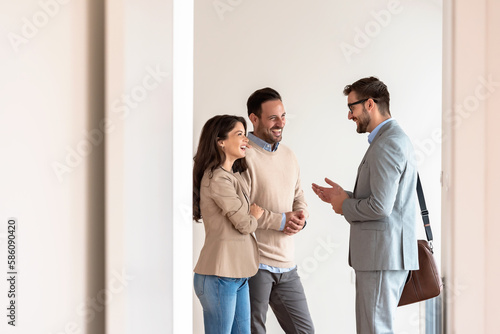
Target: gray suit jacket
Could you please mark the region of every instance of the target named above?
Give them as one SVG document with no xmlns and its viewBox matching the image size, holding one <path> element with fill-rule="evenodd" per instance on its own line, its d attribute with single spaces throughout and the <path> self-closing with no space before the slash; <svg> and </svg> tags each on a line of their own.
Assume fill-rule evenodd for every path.
<svg viewBox="0 0 500 334">
<path fill-rule="evenodd" d="M 411 270 L 418 269 L 418 258 L 416 232 L 417 207 L 416 186 L 417 173 L 413 147 L 410 140 L 397 123 L 393 120 L 383 125 L 375 137 L 367 151 L 358 169 L 357 179 L 353 193 L 347 192 L 351 198 L 345 200 L 342 207 L 345 218 L 350 224 L 349 264 L 356 270 L 364 271 L 381 270 Z"/>
</svg>

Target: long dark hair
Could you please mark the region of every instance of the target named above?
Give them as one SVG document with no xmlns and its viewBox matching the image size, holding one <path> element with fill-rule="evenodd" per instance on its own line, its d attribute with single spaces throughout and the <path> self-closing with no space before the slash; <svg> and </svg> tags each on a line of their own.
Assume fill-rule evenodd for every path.
<svg viewBox="0 0 500 334">
<path fill-rule="evenodd" d="M 196 154 L 193 159 L 194 160 L 193 175 L 193 219 L 198 222 L 201 218 L 200 203 L 200 189 L 202 177 L 207 170 L 211 173 L 225 162 L 226 156 L 218 144 L 218 140 L 225 140 L 229 132 L 232 131 L 238 122 L 242 123 L 246 132 L 247 128 L 245 119 L 243 117 L 228 115 L 217 115 L 208 120 L 205 124 L 203 128 L 200 136 L 198 148 Z M 233 172 L 243 172 L 248 168 L 244 157 L 235 161 L 232 167 Z"/>
</svg>

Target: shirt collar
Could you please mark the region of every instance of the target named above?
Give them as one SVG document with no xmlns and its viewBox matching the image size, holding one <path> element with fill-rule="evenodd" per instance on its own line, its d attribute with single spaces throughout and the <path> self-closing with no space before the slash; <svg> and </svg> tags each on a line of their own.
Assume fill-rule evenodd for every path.
<svg viewBox="0 0 500 334">
<path fill-rule="evenodd" d="M 278 149 L 279 143 L 278 141 L 275 146 L 274 151 L 272 147 L 274 145 L 268 143 L 254 135 L 253 132 L 250 132 L 247 137 L 253 142 L 263 149 L 269 152 L 274 152 Z"/>
<path fill-rule="evenodd" d="M 373 140 L 379 131 L 382 127 L 384 125 L 389 122 L 394 120 L 393 118 L 389 118 L 381 123 L 369 134 L 368 138 L 368 142 L 371 144 Z"/>
</svg>

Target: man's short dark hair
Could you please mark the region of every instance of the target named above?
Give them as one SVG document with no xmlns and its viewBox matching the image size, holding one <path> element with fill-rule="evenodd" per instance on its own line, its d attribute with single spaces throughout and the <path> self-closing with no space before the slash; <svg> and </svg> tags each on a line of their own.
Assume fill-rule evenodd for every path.
<svg viewBox="0 0 500 334">
<path fill-rule="evenodd" d="M 275 90 L 271 88 L 267 87 L 266 88 L 260 89 L 256 91 L 248 98 L 247 102 L 247 106 L 248 116 L 249 116 L 253 113 L 260 118 L 262 113 L 262 104 L 268 101 L 282 100 L 280 94 Z"/>
<path fill-rule="evenodd" d="M 376 103 L 381 114 L 384 116 L 388 114 L 390 117 L 389 101 L 390 103 L 390 95 L 386 85 L 376 77 L 368 77 L 359 80 L 350 85 L 345 86 L 343 93 L 346 97 L 350 92 L 355 92 L 358 98 L 359 99 L 363 99 L 372 98 Z"/>
</svg>

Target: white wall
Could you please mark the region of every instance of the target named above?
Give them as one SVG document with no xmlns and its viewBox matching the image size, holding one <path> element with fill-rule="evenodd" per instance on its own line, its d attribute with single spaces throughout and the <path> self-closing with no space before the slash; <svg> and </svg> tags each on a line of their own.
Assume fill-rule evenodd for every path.
<svg viewBox="0 0 500 334">
<path fill-rule="evenodd" d="M 343 87 L 364 76 L 375 75 L 386 83 L 391 93 L 391 112 L 414 142 L 420 162 L 420 169 L 436 239 L 440 240 L 440 145 L 438 136 L 441 126 L 441 76 L 442 10 L 440 1 L 364 1 L 344 2 L 322 1 L 311 2 L 293 1 L 195 1 L 195 58 L 194 141 L 196 145 L 203 123 L 213 115 L 224 113 L 246 115 L 245 101 L 254 90 L 267 86 L 275 88 L 282 94 L 288 118 L 283 141 L 295 151 L 302 169 L 302 181 L 310 207 L 310 215 L 307 228 L 296 236 L 296 258 L 305 288 L 317 333 L 350 333 L 354 331 L 354 289 L 352 271 L 347 263 L 348 239 L 348 224 L 317 199 L 310 189 L 311 182 L 321 182 L 326 175 L 348 189 L 352 189 L 358 165 L 368 145 L 366 136 L 355 133 L 355 125 L 347 120 L 346 98 L 342 94 Z M 413 305 L 398 309 L 397 325 L 398 333 L 419 333 L 419 306 Z M 203 244 L 203 226 L 195 225 L 194 263 Z M 201 308 L 195 296 L 194 333 L 201 333 L 203 329 Z M 270 333 L 280 333 L 274 316 L 269 315 L 268 326 Z M 363 40 L 357 31 L 366 29 L 370 36 Z M 351 54 L 340 47 L 348 48 L 347 44 L 358 49 Z M 436 244 L 439 253 L 439 240 Z"/>
<path fill-rule="evenodd" d="M 83 334 L 120 333 L 177 333 L 191 330 L 192 224 L 189 212 L 191 196 L 190 173 L 192 160 L 191 147 L 192 55 L 192 3 L 188 1 L 113 1 L 26 0 L 0 4 L 1 39 L 0 116 L 2 125 L 0 151 L 4 159 L 0 181 L 3 190 L 0 197 L 0 258 L 6 262 L 7 217 L 18 218 L 19 262 L 17 329 L 7 325 L 6 310 L 2 311 L 1 333 Z M 6 266 L 4 266 L 0 287 L 3 306 L 7 301 Z"/>
<path fill-rule="evenodd" d="M 189 333 L 192 307 L 190 299 L 192 268 L 191 176 L 192 158 L 190 149 L 192 140 L 192 57 L 192 6 L 189 1 L 126 1 L 112 0 L 107 2 L 107 89 L 106 114 L 117 129 L 107 136 L 106 175 L 107 207 L 106 226 L 107 235 L 106 266 L 108 277 L 118 268 L 123 268 L 130 279 L 121 297 L 107 307 L 106 334 L 139 333 Z"/>
<path fill-rule="evenodd" d="M 132 333 L 140 330 L 137 321 L 150 321 L 148 331 L 159 327 L 168 332 L 191 331 L 181 326 L 190 316 L 189 298 L 192 270 L 188 220 L 189 194 L 175 195 L 179 189 L 191 189 L 186 172 L 174 182 L 175 169 L 190 169 L 192 151 L 182 149 L 191 146 L 190 119 L 181 117 L 188 109 L 175 109 L 176 87 L 188 88 L 185 82 L 175 82 L 175 49 L 189 61 L 188 45 L 174 46 L 183 38 L 189 46 L 190 37 L 175 34 L 174 12 L 185 0 L 176 3 L 106 1 L 106 56 L 104 52 L 104 1 L 25 0 L 0 4 L 0 65 L 1 153 L 4 158 L 1 175 L 0 218 L 16 217 L 19 222 L 19 271 L 18 328 L 1 323 L 2 333 L 103 333 L 105 309 L 107 333 Z M 298 260 L 318 332 L 352 332 L 354 319 L 350 270 L 347 266 L 347 225 L 313 197 L 307 185 L 328 175 L 348 188 L 354 182 L 354 172 L 367 144 L 364 137 L 355 134 L 353 124 L 346 121 L 345 97 L 340 93 L 344 85 L 366 75 L 375 74 L 387 83 L 392 94 L 392 112 L 413 139 L 422 162 L 420 167 L 439 246 L 439 155 L 440 103 L 441 1 L 401 1 L 401 9 L 348 60 L 340 49 L 342 41 L 355 46 L 357 29 L 377 28 L 372 12 L 387 8 L 389 2 L 371 1 L 349 3 L 223 0 L 196 2 L 196 95 L 195 142 L 202 124 L 213 114 L 225 112 L 245 115 L 245 102 L 251 91 L 269 84 L 282 92 L 289 116 L 284 142 L 294 149 L 299 158 L 312 214 L 307 229 L 296 237 Z M 468 114 L 456 107 L 472 100 L 481 77 L 499 81 L 498 4 L 493 0 L 451 0 L 445 2 L 443 109 L 445 116 L 443 216 L 443 272 L 448 279 L 446 303 L 449 333 L 495 332 L 499 304 L 494 288 L 500 277 L 496 256 L 499 252 L 497 214 L 500 157 L 496 145 L 498 86 Z M 124 120 L 113 103 L 143 83 L 149 65 L 173 72 Z M 399 333 L 417 333 L 418 309 L 409 306 L 398 314 Z M 0 257 L 5 260 L 6 228 L 0 224 Z M 201 245 L 202 227 L 195 224 L 195 260 Z M 202 327 L 199 303 L 195 298 L 195 333 Z M 461 126 L 450 127 L 448 110 L 462 118 Z M 213 3 L 230 4 L 220 18 Z M 106 230 L 104 231 L 104 174 L 106 170 Z M 177 78 L 192 78 L 184 63 Z M 153 266 L 156 280 L 141 276 Z M 104 72 L 108 114 L 104 115 Z M 105 165 L 104 158 L 103 132 L 107 132 Z M 52 167 L 59 162 L 61 181 Z M 6 281 L 1 279 L 0 292 L 6 293 Z M 100 122 L 107 116 L 110 123 L 107 128 Z M 11 32 L 19 36 L 13 47 Z M 104 273 L 104 244 L 107 258 Z M 91 131 L 94 143 L 85 135 Z M 72 150 L 82 152 L 80 160 Z"/>
<path fill-rule="evenodd" d="M 175 82 L 175 48 L 188 64 L 190 35 L 177 35 L 174 11 L 187 2 L 122 2 L 115 0 L 103 1 L 27 0 L 0 3 L 0 63 L 3 71 L 0 77 L 1 169 L 0 221 L 15 216 L 19 223 L 19 269 L 18 328 L 8 326 L 3 315 L 1 333 L 105 333 L 105 312 L 107 333 L 139 333 L 138 321 L 146 322 L 151 333 L 160 328 L 165 332 L 191 332 L 185 320 L 190 318 L 191 268 L 189 206 L 189 174 L 192 152 L 181 150 L 193 146 L 189 127 L 193 122 L 196 141 L 202 124 L 213 114 L 225 112 L 245 115 L 245 101 L 252 91 L 268 84 L 282 92 L 289 116 L 284 142 L 294 149 L 300 160 L 311 211 L 310 225 L 297 238 L 297 257 L 318 332 L 352 332 L 354 317 L 351 272 L 347 265 L 347 225 L 313 197 L 307 185 L 328 175 L 348 188 L 354 182 L 354 172 L 367 144 L 364 137 L 355 134 L 353 124 L 346 121 L 345 97 L 340 93 L 344 85 L 366 75 L 375 74 L 387 83 L 392 95 L 392 112 L 413 139 L 422 162 L 420 167 L 439 246 L 439 136 L 435 133 L 440 127 L 441 1 L 401 1 L 401 10 L 347 61 L 340 48 L 342 41 L 355 46 L 357 29 L 377 28 L 371 11 L 387 8 L 389 2 L 375 1 L 336 3 L 330 1 L 304 2 L 223 0 L 196 2 L 196 119 L 192 122 L 181 115 L 190 112 L 189 103 L 176 110 L 176 86 L 189 91 L 185 81 Z M 499 303 L 494 287 L 500 278 L 499 267 L 495 265 L 499 251 L 497 215 L 500 158 L 496 142 L 498 87 L 467 114 L 457 107 L 474 98 L 480 77 L 499 82 L 498 3 L 494 0 L 451 0 L 445 2 L 443 127 L 445 131 L 443 158 L 443 272 L 447 278 L 448 333 L 495 332 Z M 148 65 L 173 72 L 124 120 L 112 103 L 141 85 L 147 73 Z M 409 306 L 398 314 L 399 333 L 418 333 L 418 309 Z M 6 224 L 0 223 L 0 258 L 5 261 Z M 195 298 L 194 332 L 202 331 L 199 303 Z M 195 259 L 201 246 L 202 226 L 195 225 Z M 449 126 L 449 112 L 463 120 L 460 126 Z M 220 18 L 213 3 L 230 4 Z M 191 78 L 185 62 L 176 78 Z M 104 174 L 106 170 L 106 230 L 104 231 Z M 103 24 L 106 12 L 106 55 L 104 55 Z M 104 72 L 108 114 L 104 115 Z M 1 279 L 0 289 L 5 301 L 6 281 Z M 59 162 L 61 182 L 52 166 Z M 184 169 L 181 177 L 174 181 L 175 170 Z M 102 133 L 107 131 L 105 160 Z M 20 36 L 13 48 L 11 32 Z M 155 279 L 144 277 L 152 267 Z M 105 128 L 101 122 L 107 115 L 109 123 Z M 189 18 L 181 30 L 189 31 Z M 94 143 L 85 135 L 91 131 Z M 80 160 L 72 150 L 82 152 Z M 104 245 L 107 259 L 104 273 Z M 186 95 L 177 100 L 191 101 Z"/>
<path fill-rule="evenodd" d="M 193 123 L 196 142 L 202 125 L 211 115 L 224 112 L 245 115 L 245 101 L 253 90 L 270 84 L 282 93 L 289 115 L 284 142 L 295 150 L 303 169 L 303 183 L 312 210 L 307 230 L 297 236 L 297 257 L 318 332 L 352 332 L 354 320 L 353 291 L 347 260 L 347 225 L 314 198 L 308 186 L 328 175 L 348 188 L 354 182 L 354 172 L 367 144 L 346 119 L 346 103 L 341 91 L 344 85 L 366 75 L 375 74 L 387 83 L 393 96 L 392 111 L 425 155 L 422 165 L 430 209 L 437 223 L 439 148 L 428 141 L 434 129 L 440 127 L 440 2 L 402 0 L 401 9 L 349 62 L 340 49 L 341 42 L 354 44 L 355 33 L 376 21 L 370 12 L 387 8 L 387 1 L 338 3 L 327 1 L 308 3 L 283 1 L 227 1 L 233 9 L 219 16 L 211 1 L 196 1 L 195 120 L 188 118 L 190 96 L 176 91 L 178 86 L 188 90 L 190 75 L 185 63 L 179 60 L 182 71 L 176 75 L 176 54 L 189 64 L 189 20 L 175 23 L 173 13 L 189 1 L 105 1 L 89 1 L 45 0 L 46 23 L 40 1 L 26 0 L 0 4 L 1 34 L 5 37 L 12 32 L 25 37 L 17 53 L 7 37 L 0 40 L 2 74 L 0 78 L 2 135 L 0 147 L 3 158 L 1 178 L 0 219 L 15 216 L 20 222 L 20 265 L 19 326 L 16 330 L 1 322 L 2 333 L 99 333 L 172 332 L 190 332 L 189 324 L 192 268 L 189 211 L 190 169 L 193 143 L 190 128 Z M 416 309 L 410 307 L 398 317 L 400 332 L 417 332 Z M 174 74 L 156 83 L 148 80 L 147 97 L 140 96 L 149 67 Z M 134 94 L 137 105 L 124 117 L 122 94 Z M 69 167 L 60 182 L 51 165 L 56 161 Z M 201 246 L 202 227 L 195 224 L 195 258 Z M 0 256 L 4 259 L 5 235 L 3 223 L 0 232 Z M 70 150 L 93 150 L 80 160 L 70 154 Z M 32 22 L 36 15 L 39 29 L 24 28 L 23 17 Z M 107 132 L 105 164 L 103 143 L 97 133 Z M 195 314 L 195 332 L 201 332 L 201 315 Z M 85 134 L 90 131 L 96 136 L 92 145 Z M 106 194 L 106 227 L 104 231 L 104 194 Z M 6 291 L 5 280 L 0 280 L 0 291 Z M 104 72 L 106 76 L 106 105 L 104 99 Z M 106 13 L 105 35 L 102 27 Z"/>
<path fill-rule="evenodd" d="M 93 133 L 93 144 L 86 136 L 87 132 L 97 128 L 103 115 L 103 46 L 103 1 L 49 1 L 25 0 L 13 2 L 2 1 L 0 5 L 0 47 L 1 51 L 0 102 L 0 153 L 3 158 L 0 176 L 2 191 L 0 197 L 0 259 L 3 264 L 0 285 L 2 310 L 0 328 L 2 333 L 104 333 L 103 297 L 104 279 L 104 198 L 103 179 L 104 156 L 103 133 Z M 18 218 L 18 271 L 17 327 L 7 326 L 6 242 L 7 218 L 12 216 Z M 93 298 L 95 310 L 86 306 Z"/>
<path fill-rule="evenodd" d="M 447 278 L 446 297 L 446 306 L 448 322 L 447 333 L 498 333 L 497 317 L 500 312 L 498 301 L 500 294 L 495 287 L 500 278 L 500 271 L 497 264 L 500 247 L 497 238 L 500 232 L 498 221 L 499 185 L 500 151 L 497 144 L 499 117 L 498 111 L 500 79 L 500 66 L 498 61 L 500 53 L 500 43 L 498 39 L 500 6 L 497 0 L 474 1 L 455 0 L 446 2 L 445 17 L 445 38 L 446 44 L 444 80 L 444 104 L 443 125 L 447 139 L 443 144 L 443 167 L 445 184 L 443 190 L 443 265 L 443 272 Z"/>
</svg>

